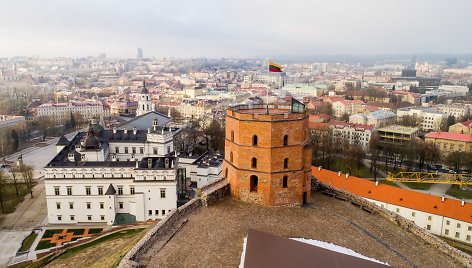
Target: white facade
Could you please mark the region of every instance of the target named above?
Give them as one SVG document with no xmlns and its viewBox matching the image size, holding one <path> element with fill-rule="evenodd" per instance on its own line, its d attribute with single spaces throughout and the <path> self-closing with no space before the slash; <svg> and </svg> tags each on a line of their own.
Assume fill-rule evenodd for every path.
<svg viewBox="0 0 472 268">
<path fill-rule="evenodd" d="M 333 122 L 335 123 L 330 124 L 330 129 L 333 134 L 333 139 L 341 138 L 345 139 L 352 145 L 356 145 L 360 146 L 364 148 L 368 148 L 370 140 L 372 136 L 372 126 L 360 125 L 350 124 L 343 122 L 337 122 L 339 123 Z"/>
<path fill-rule="evenodd" d="M 143 115 L 150 112 L 155 110 L 155 107 L 152 101 L 151 95 L 148 93 L 146 87 L 145 89 L 145 85 L 143 85 L 143 89 L 141 93 L 140 95 L 139 93 L 138 107 L 136 113 L 137 116 Z"/>
<path fill-rule="evenodd" d="M 355 114 L 361 112 L 364 108 L 364 104 L 362 101 L 358 100 L 344 100 L 340 101 L 337 101 L 332 103 L 332 108 L 336 117 L 340 117 L 345 113 L 349 115 Z"/>
<path fill-rule="evenodd" d="M 370 199 L 364 198 L 367 200 L 375 204 L 380 207 L 384 208 L 414 222 L 418 226 L 435 235 L 441 236 L 450 239 L 459 241 L 467 244 L 472 245 L 472 223 L 470 223 L 443 216 L 412 209 Z"/>
<path fill-rule="evenodd" d="M 45 187 L 48 210 L 48 219 L 50 224 L 104 223 L 113 225 L 117 213 L 125 213 L 134 215 L 137 221 L 141 221 L 161 219 L 171 210 L 177 207 L 177 184 L 175 178 L 177 164 L 173 168 L 163 169 L 144 169 L 120 167 L 106 168 L 72 168 L 46 167 L 45 174 Z M 107 194 L 108 187 L 112 187 L 116 192 L 112 194 Z"/>
<path fill-rule="evenodd" d="M 435 108 L 417 107 L 410 107 L 408 108 L 402 108 L 397 110 L 398 121 L 400 121 L 402 117 L 407 115 L 412 116 L 418 118 L 421 122 L 420 126 L 422 130 L 428 131 L 435 130 L 440 130 L 442 124 L 447 118 L 446 113 L 438 112 Z"/>
<path fill-rule="evenodd" d="M 37 116 L 47 116 L 52 117 L 56 120 L 65 120 L 69 119 L 71 114 L 79 113 L 84 119 L 106 117 L 110 116 L 110 108 L 104 108 L 102 102 L 70 102 L 68 103 L 51 103 L 43 104 L 37 107 Z"/>
<path fill-rule="evenodd" d="M 449 104 L 447 105 L 437 105 L 435 108 L 439 111 L 448 115 L 448 116 L 452 115 L 457 119 L 455 120 L 460 120 L 466 116 L 468 116 L 470 111 L 469 110 L 469 106 L 465 105 L 453 104 Z"/>
<path fill-rule="evenodd" d="M 390 111 L 380 110 L 377 111 L 369 113 L 361 113 L 355 114 L 349 117 L 349 123 L 356 124 L 361 124 L 373 126 L 375 128 L 376 128 L 388 125 L 395 124 L 396 122 L 396 114 Z"/>
<path fill-rule="evenodd" d="M 207 106 L 201 106 L 186 104 L 182 104 L 175 107 L 178 112 L 184 117 L 189 118 L 199 118 L 203 117 L 208 114 L 211 113 L 211 108 Z"/>
</svg>

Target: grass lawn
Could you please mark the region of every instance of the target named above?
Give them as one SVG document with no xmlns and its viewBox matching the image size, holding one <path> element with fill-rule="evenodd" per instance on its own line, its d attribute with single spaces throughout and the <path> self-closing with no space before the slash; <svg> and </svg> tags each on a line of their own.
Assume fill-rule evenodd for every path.
<svg viewBox="0 0 472 268">
<path fill-rule="evenodd" d="M 446 194 L 460 199 L 472 199 L 472 190 L 467 189 L 465 190 L 459 189 L 461 188 L 457 185 L 453 185 L 448 191 Z"/>
<path fill-rule="evenodd" d="M 123 230 L 113 234 L 99 238 L 91 242 L 72 248 L 67 249 L 64 253 L 60 255 L 50 263 L 49 262 L 48 267 L 66 267 L 73 263 L 78 267 L 116 267 L 127 252 L 141 239 L 145 232 L 142 232 L 145 228 L 135 229 Z"/>
<path fill-rule="evenodd" d="M 54 234 L 61 233 L 62 233 L 63 229 L 49 229 L 45 231 L 42 237 L 43 238 L 52 238 Z"/>
<path fill-rule="evenodd" d="M 399 187 L 397 184 L 391 181 L 383 180 L 378 181 L 382 184 L 388 185 L 390 186 Z"/>
<path fill-rule="evenodd" d="M 18 204 L 24 200 L 25 196 L 25 195 L 29 194 L 26 184 L 22 183 L 17 184 L 18 188 L 19 196 L 16 196 L 16 191 L 15 187 L 13 183 L 11 183 L 3 186 L 3 211 L 6 213 L 12 213 L 17 205 Z"/>
<path fill-rule="evenodd" d="M 91 234 L 97 234 L 102 232 L 104 230 L 101 228 L 91 228 L 88 233 Z"/>
<path fill-rule="evenodd" d="M 421 190 L 429 190 L 432 185 L 431 183 L 424 183 L 406 182 L 402 182 L 403 184 L 412 189 Z"/>
<path fill-rule="evenodd" d="M 48 240 L 43 240 L 39 242 L 35 250 L 40 250 L 49 248 L 54 247 L 57 245 L 54 243 L 50 243 L 50 241 Z"/>
<path fill-rule="evenodd" d="M 366 166 L 362 164 L 359 170 L 357 170 L 357 165 L 348 159 L 341 159 L 337 158 L 333 160 L 332 161 L 329 166 L 329 170 L 336 171 L 340 171 L 340 170 L 344 173 L 349 172 L 347 171 L 351 170 L 351 175 L 358 177 L 365 178 L 374 178 L 374 174 L 370 171 L 369 167 Z M 328 168 L 325 164 L 322 168 Z M 319 166 L 318 162 L 317 164 L 316 162 L 315 166 Z M 381 175 L 377 174 L 378 178 Z"/>
<path fill-rule="evenodd" d="M 21 252 L 29 250 L 31 246 L 35 239 L 36 239 L 37 235 L 35 232 L 32 232 L 30 235 L 23 240 L 21 248 L 20 247 L 19 252 Z"/>
<path fill-rule="evenodd" d="M 67 232 L 71 232 L 75 235 L 83 235 L 85 230 L 83 229 L 67 229 Z"/>
</svg>

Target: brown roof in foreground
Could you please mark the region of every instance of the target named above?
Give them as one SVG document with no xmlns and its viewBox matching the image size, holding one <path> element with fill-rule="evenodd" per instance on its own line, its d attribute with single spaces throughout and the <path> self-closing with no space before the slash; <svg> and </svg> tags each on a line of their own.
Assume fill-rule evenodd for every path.
<svg viewBox="0 0 472 268">
<path fill-rule="evenodd" d="M 359 267 L 367 268 L 374 267 L 389 267 L 385 265 L 338 252 L 297 241 L 273 235 L 252 229 L 249 229 L 248 233 L 244 263 L 244 268 L 258 268 L 269 267 L 273 268 L 284 267 L 295 267 L 299 268 L 308 267 L 334 267 L 332 268 Z"/>
</svg>

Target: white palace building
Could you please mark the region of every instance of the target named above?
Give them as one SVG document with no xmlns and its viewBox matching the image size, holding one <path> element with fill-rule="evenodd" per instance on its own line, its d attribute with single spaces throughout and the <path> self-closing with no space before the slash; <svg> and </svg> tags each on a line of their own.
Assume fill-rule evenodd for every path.
<svg viewBox="0 0 472 268">
<path fill-rule="evenodd" d="M 151 110 L 153 106 L 148 103 L 150 98 L 142 97 L 139 106 L 141 115 L 111 130 L 105 130 L 98 124 L 90 123 L 87 131 L 78 133 L 70 142 L 62 136 L 56 146 L 57 154 L 45 167 L 45 184 L 49 224 L 94 224 L 101 223 L 111 225 L 161 219 L 171 210 L 178 206 L 178 197 L 186 196 L 186 178 L 191 171 L 198 168 L 219 166 L 218 170 L 205 176 L 221 177 L 221 161 L 213 161 L 212 165 L 201 157 L 179 158 L 174 151 L 173 137 L 181 130 L 169 125 L 171 118 Z M 148 94 L 145 89 L 141 94 Z M 178 166 L 181 161 L 182 167 Z"/>
</svg>

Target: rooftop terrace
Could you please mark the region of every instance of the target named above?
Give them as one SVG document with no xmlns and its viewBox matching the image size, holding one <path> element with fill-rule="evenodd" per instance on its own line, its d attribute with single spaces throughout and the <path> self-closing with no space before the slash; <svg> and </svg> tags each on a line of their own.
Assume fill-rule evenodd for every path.
<svg viewBox="0 0 472 268">
<path fill-rule="evenodd" d="M 425 241 L 378 215 L 368 213 L 346 202 L 331 198 L 318 193 L 313 194 L 314 208 L 263 207 L 235 201 L 228 197 L 212 206 L 199 208 L 196 212 L 187 217 L 188 221 L 180 229 L 166 244 L 160 242 L 152 245 L 148 252 L 139 260 L 140 264 L 146 267 L 238 267 L 241 255 L 243 240 L 247 235 L 249 229 L 254 229 L 285 237 L 300 237 L 330 242 L 353 250 L 363 255 L 388 263 L 394 267 L 459 267 L 460 265 L 447 255 L 426 244 Z"/>
</svg>

